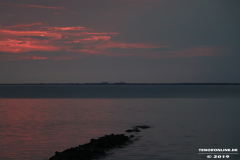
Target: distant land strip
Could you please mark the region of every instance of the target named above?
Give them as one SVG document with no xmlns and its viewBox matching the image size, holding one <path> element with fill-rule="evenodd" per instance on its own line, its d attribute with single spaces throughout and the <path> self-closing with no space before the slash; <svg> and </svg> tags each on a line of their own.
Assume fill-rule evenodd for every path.
<svg viewBox="0 0 240 160">
<path fill-rule="evenodd" d="M 4 84 L 0 85 L 0 98 L 240 98 L 240 83 L 126 83 L 120 82 L 122 83 L 37 83 L 15 84 Z"/>
<path fill-rule="evenodd" d="M 0 84 L 1 85 L 240 85 L 240 83 L 130 83 L 120 82 L 110 83 L 106 82 L 103 82 L 99 83 L 8 83 Z"/>
</svg>

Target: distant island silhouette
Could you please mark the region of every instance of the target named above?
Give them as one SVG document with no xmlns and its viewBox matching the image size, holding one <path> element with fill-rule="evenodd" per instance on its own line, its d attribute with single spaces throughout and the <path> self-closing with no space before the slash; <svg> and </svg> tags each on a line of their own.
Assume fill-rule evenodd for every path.
<svg viewBox="0 0 240 160">
<path fill-rule="evenodd" d="M 0 98 L 205 98 L 211 98 L 233 97 L 240 98 L 240 83 L 127 83 L 123 82 L 117 83 L 110 83 L 104 82 L 102 83 L 35 83 L 13 84 L 4 84 L 0 85 Z"/>
<path fill-rule="evenodd" d="M 118 82 L 113 83 L 105 82 L 102 82 L 98 83 L 6 83 L 0 84 L 1 85 L 240 85 L 240 83 L 134 83 Z"/>
</svg>

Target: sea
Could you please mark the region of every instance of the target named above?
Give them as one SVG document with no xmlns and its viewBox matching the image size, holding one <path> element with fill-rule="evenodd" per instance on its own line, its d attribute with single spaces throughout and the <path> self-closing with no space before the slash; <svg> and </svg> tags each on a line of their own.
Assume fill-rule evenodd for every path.
<svg viewBox="0 0 240 160">
<path fill-rule="evenodd" d="M 109 160 L 190 160 L 223 159 L 239 160 L 240 138 L 240 85 L 0 85 L 0 160 L 47 160 L 54 155 L 56 150 L 60 152 L 66 149 L 90 142 L 90 139 L 100 137 L 111 134 L 123 134 L 128 135 L 133 134 L 140 139 L 127 146 L 108 151 L 107 156 L 102 159 Z M 127 133 L 124 131 L 138 125 L 148 125 L 152 128 L 142 130 L 136 133 Z"/>
</svg>

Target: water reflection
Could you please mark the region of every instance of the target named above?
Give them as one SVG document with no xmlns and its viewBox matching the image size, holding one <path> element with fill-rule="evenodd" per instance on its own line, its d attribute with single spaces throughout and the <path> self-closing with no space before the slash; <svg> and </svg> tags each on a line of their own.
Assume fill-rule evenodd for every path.
<svg viewBox="0 0 240 160">
<path fill-rule="evenodd" d="M 53 99 L 5 99 L 0 102 L 1 107 L 0 111 L 2 114 L 0 118 L 1 124 L 0 123 L 1 132 L 0 130 L 1 155 L 5 155 L 5 159 L 17 160 L 18 159 L 40 159 L 35 156 L 46 158 L 44 157 L 53 155 L 55 150 L 61 151 L 69 147 L 76 146 L 80 144 L 87 143 L 89 139 L 97 136 L 101 136 L 110 132 L 111 132 L 110 124 L 112 116 L 107 110 L 110 108 L 110 102 L 106 99 L 102 100 L 94 99 L 80 99 L 82 100 L 74 99 L 69 100 Z"/>
</svg>

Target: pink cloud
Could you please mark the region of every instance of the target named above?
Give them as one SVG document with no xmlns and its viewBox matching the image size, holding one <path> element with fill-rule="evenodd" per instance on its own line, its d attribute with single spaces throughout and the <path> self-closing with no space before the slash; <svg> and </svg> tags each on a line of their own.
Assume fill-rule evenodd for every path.
<svg viewBox="0 0 240 160">
<path fill-rule="evenodd" d="M 77 31 L 86 30 L 90 30 L 85 28 L 85 27 L 78 26 L 76 27 L 45 27 L 49 29 L 49 30 L 62 31 Z"/>
<path fill-rule="evenodd" d="M 57 51 L 61 50 L 69 52 L 76 52 L 96 54 L 102 53 L 97 49 L 89 49 L 89 45 L 95 44 L 96 42 L 101 43 L 109 41 L 112 37 L 108 35 L 115 35 L 118 33 L 99 33 L 85 32 L 91 30 L 81 26 L 71 27 L 41 27 L 42 23 L 21 24 L 23 23 L 17 25 L 11 26 L 7 26 L 3 28 L 0 28 L 0 51 L 2 52 L 17 53 L 21 53 L 35 51 Z M 82 44 L 82 49 L 78 49 L 76 45 L 77 43 Z M 31 26 L 36 28 L 31 30 L 25 30 L 26 28 Z M 70 33 L 67 31 L 73 31 Z"/>
<path fill-rule="evenodd" d="M 36 41 L 32 40 L 33 41 L 25 41 L 15 40 L 7 39 L 9 40 L 1 41 L 0 42 L 0 51 L 4 52 L 17 53 L 33 51 L 56 51 L 61 49 L 60 47 L 48 45 L 49 44 L 39 43 L 38 43 L 37 39 Z"/>
<path fill-rule="evenodd" d="M 110 40 L 112 38 L 109 36 L 93 36 L 86 38 L 82 40 L 82 43 L 93 43 L 98 41 L 105 42 Z"/>
<path fill-rule="evenodd" d="M 85 56 L 96 54 L 96 55 L 117 56 L 128 56 L 151 57 L 165 58 L 178 57 L 210 56 L 216 56 L 226 53 L 226 48 L 207 46 L 192 46 L 188 47 L 171 45 L 167 46 L 150 43 L 132 43 L 116 42 L 112 41 L 112 37 L 117 35 L 120 33 L 110 32 L 93 32 L 95 30 L 86 28 L 82 26 L 58 27 L 60 26 L 52 27 L 42 27 L 42 23 L 21 24 L 23 23 L 12 26 L 7 26 L 0 29 L 0 52 L 9 53 L 8 58 L 12 56 L 12 59 L 35 59 L 54 59 L 58 60 L 78 58 Z M 32 51 L 61 51 L 62 55 L 55 54 L 43 57 L 37 53 Z M 4 59 L 2 55 L 0 58 Z"/>
<path fill-rule="evenodd" d="M 36 36 L 49 37 L 53 37 L 59 39 L 57 38 L 61 38 L 61 34 L 52 32 L 42 31 L 15 31 L 3 29 L 2 31 L 0 28 L 0 33 L 1 35 L 10 36 L 18 36 L 16 37 L 23 36 Z"/>
</svg>

